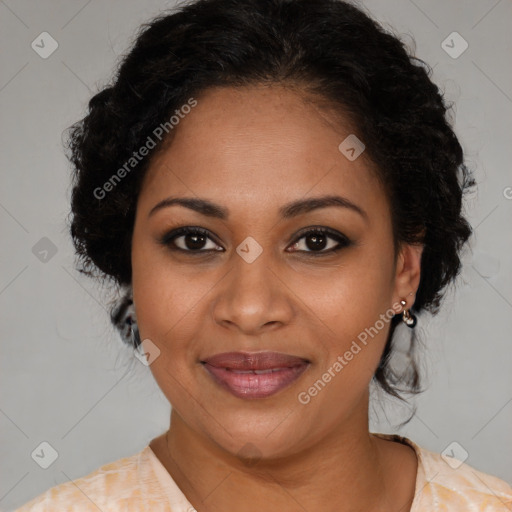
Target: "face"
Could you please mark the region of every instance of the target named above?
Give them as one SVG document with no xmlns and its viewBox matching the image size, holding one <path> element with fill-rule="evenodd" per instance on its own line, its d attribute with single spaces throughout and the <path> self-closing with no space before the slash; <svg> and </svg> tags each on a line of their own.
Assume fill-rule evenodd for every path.
<svg viewBox="0 0 512 512">
<path fill-rule="evenodd" d="M 173 143 L 151 161 L 138 198 L 132 242 L 133 293 L 140 336 L 161 352 L 149 367 L 163 392 L 188 428 L 234 454 L 250 442 L 262 457 L 284 456 L 306 448 L 333 433 L 367 429 L 367 397 L 369 383 L 381 358 L 392 315 L 401 310 L 400 299 L 405 297 L 410 308 L 419 279 L 420 250 L 404 245 L 395 261 L 388 198 L 362 155 L 351 162 L 337 147 L 353 132 L 287 88 L 258 86 L 236 89 L 215 87 L 197 98 L 197 104 L 175 127 Z M 212 356 L 229 352 L 260 353 L 254 356 L 227 358 L 216 367 Z M 278 352 L 296 359 L 256 359 L 267 352 Z M 260 373 L 236 364 L 260 364 Z M 179 201 L 161 203 L 168 198 Z"/>
</svg>

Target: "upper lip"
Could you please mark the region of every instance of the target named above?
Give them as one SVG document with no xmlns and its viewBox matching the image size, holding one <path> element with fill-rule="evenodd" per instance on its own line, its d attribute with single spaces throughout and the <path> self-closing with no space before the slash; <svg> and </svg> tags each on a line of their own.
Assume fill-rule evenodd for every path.
<svg viewBox="0 0 512 512">
<path fill-rule="evenodd" d="M 268 352 L 230 352 L 220 353 L 202 360 L 201 363 L 207 363 L 216 367 L 233 369 L 238 370 L 262 370 L 291 367 L 310 362 L 308 360 L 300 357 L 282 353 Z"/>
</svg>

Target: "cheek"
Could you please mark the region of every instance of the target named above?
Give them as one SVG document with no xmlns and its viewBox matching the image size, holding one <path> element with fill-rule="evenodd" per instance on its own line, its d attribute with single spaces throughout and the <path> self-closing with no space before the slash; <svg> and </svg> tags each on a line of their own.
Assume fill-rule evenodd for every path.
<svg viewBox="0 0 512 512">
<path fill-rule="evenodd" d="M 194 351 L 193 346 L 198 322 L 194 320 L 198 315 L 197 309 L 201 303 L 201 298 L 207 291 L 206 285 L 199 283 L 197 287 L 190 279 L 169 270 L 168 266 L 160 266 L 151 264 L 139 272 L 134 268 L 133 283 L 134 301 L 136 305 L 137 318 L 141 339 L 149 339 L 158 347 L 159 355 L 150 365 L 150 369 L 156 382 L 168 400 L 178 411 L 191 405 L 190 401 L 192 396 L 196 396 L 195 383 L 191 371 Z"/>
<path fill-rule="evenodd" d="M 329 328 L 321 329 L 325 334 L 320 341 L 325 349 L 324 356 L 300 390 L 297 399 L 300 404 L 308 404 L 304 410 L 310 418 L 319 413 L 324 417 L 325 424 L 331 424 L 350 414 L 361 401 L 378 366 L 388 335 L 392 315 L 385 312 L 390 310 L 386 300 L 387 295 L 385 286 L 375 286 L 375 281 L 370 285 L 362 285 L 361 280 L 345 279 L 329 284 L 337 290 L 332 292 L 332 296 L 326 293 L 318 297 L 317 311 L 322 311 L 322 323 Z M 325 404 L 338 404 L 338 406 L 326 408 Z"/>
<path fill-rule="evenodd" d="M 391 305 L 390 301 L 393 293 L 393 284 L 392 280 L 393 266 L 392 258 L 386 253 L 380 253 L 368 247 L 355 251 L 348 257 L 334 270 L 330 269 L 324 274 L 309 275 L 305 273 L 299 273 L 289 279 L 296 279 L 292 289 L 308 307 L 323 323 L 327 331 L 341 339 L 356 337 L 364 329 L 371 326 L 378 320 L 381 313 L 385 313 Z"/>
<path fill-rule="evenodd" d="M 160 247 L 151 239 L 149 234 L 139 234 L 135 232 L 133 240 L 132 259 L 132 281 L 134 300 L 141 334 L 149 337 L 153 336 L 162 340 L 171 335 L 172 331 L 189 321 L 188 316 L 208 290 L 208 284 L 204 279 L 199 279 L 199 273 L 174 263 L 167 252 L 165 247 Z"/>
<path fill-rule="evenodd" d="M 198 271 L 191 265 L 180 265 L 171 261 L 164 251 L 156 250 L 153 243 L 153 249 L 141 249 L 141 245 L 132 252 L 133 291 L 138 323 L 141 339 L 150 339 L 160 350 L 158 358 L 151 364 L 150 368 L 157 383 L 167 398 L 178 411 L 187 407 L 187 400 L 199 395 L 193 369 L 197 364 L 197 356 L 201 351 L 200 340 L 204 338 L 203 332 L 211 332 L 205 324 L 208 320 L 208 301 L 215 289 L 215 283 L 221 278 L 212 272 Z"/>
<path fill-rule="evenodd" d="M 183 356 L 196 337 L 196 332 L 205 314 L 203 310 L 211 284 L 202 279 L 193 279 L 165 269 L 159 270 L 158 266 L 154 266 L 133 280 L 134 299 L 136 307 L 137 319 L 141 336 L 152 339 L 159 346 L 162 353 L 169 353 L 169 357 Z"/>
<path fill-rule="evenodd" d="M 322 321 L 324 337 L 322 344 L 326 348 L 327 360 L 323 361 L 315 377 L 328 370 L 336 375 L 334 387 L 346 388 L 359 382 L 365 385 L 370 381 L 378 364 L 388 336 L 391 319 L 394 313 L 391 309 L 391 301 L 393 290 L 391 277 L 393 268 L 392 258 L 372 251 L 361 252 L 352 261 L 340 269 L 320 286 L 312 287 L 313 283 L 302 282 L 312 291 L 307 296 L 309 306 Z M 339 365 L 332 367 L 337 360 L 343 367 L 342 371 Z"/>
</svg>

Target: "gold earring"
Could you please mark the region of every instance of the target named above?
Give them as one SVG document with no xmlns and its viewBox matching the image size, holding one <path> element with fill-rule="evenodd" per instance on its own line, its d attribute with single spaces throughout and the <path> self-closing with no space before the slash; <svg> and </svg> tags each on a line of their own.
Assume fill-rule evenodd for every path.
<svg viewBox="0 0 512 512">
<path fill-rule="evenodd" d="M 402 313 L 402 320 L 408 327 L 413 328 L 415 327 L 417 323 L 417 319 L 415 315 L 410 312 L 410 309 L 404 309 Z M 403 298 L 400 302 L 403 308 L 404 308 L 407 303 Z"/>
</svg>

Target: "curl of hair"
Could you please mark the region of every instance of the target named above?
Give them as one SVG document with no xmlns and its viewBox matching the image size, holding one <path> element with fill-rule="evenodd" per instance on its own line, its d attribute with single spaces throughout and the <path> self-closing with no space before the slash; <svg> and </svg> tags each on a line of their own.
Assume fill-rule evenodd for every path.
<svg viewBox="0 0 512 512">
<path fill-rule="evenodd" d="M 74 168 L 70 228 L 80 272 L 124 286 L 131 283 L 131 242 L 136 202 L 142 179 L 154 155 L 164 147 L 165 139 L 103 198 L 99 200 L 95 194 L 133 155 L 163 122 L 190 99 L 213 87 L 241 87 L 250 85 L 275 84 L 293 88 L 343 116 L 366 147 L 364 157 L 373 164 L 389 198 L 396 254 L 401 243 L 424 244 L 421 262 L 421 278 L 412 312 L 437 313 L 447 285 L 454 280 L 461 268 L 460 250 L 473 231 L 462 214 L 462 200 L 465 190 L 476 184 L 464 162 L 462 148 L 446 117 L 449 109 L 439 89 L 430 79 L 433 70 L 423 61 L 411 55 L 399 37 L 387 31 L 360 8 L 342 0 L 198 0 L 161 15 L 141 27 L 130 51 L 123 59 L 111 83 L 90 99 L 86 116 L 70 128 L 67 149 Z M 374 379 L 388 393 L 401 399 L 399 384 L 404 384 L 407 392 L 418 392 L 419 376 L 415 365 L 406 382 L 389 369 L 393 333 L 401 319 L 397 314 L 391 322 L 387 343 Z"/>
</svg>

